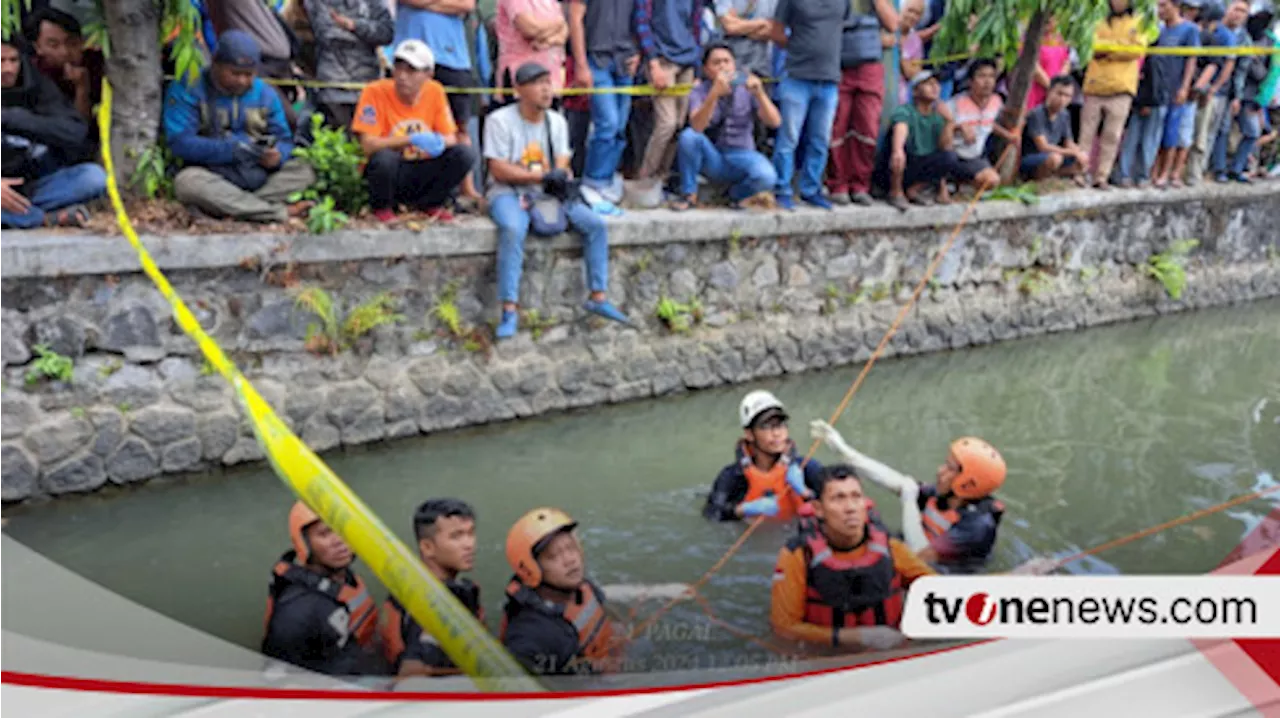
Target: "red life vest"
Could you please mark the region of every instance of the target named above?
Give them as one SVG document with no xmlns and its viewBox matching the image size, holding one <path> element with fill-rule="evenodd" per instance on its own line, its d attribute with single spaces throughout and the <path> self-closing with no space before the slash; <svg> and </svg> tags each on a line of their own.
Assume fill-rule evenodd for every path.
<svg viewBox="0 0 1280 718">
<path fill-rule="evenodd" d="M 800 497 L 796 496 L 787 483 L 786 476 L 791 461 L 796 460 L 789 451 L 780 456 L 771 469 L 766 472 L 759 469 L 753 462 L 750 448 L 744 444 L 740 462 L 740 466 L 749 487 L 743 501 L 747 502 L 773 495 L 778 499 L 779 510 L 777 514 L 769 519 L 780 521 L 788 521 L 795 515 L 802 504 Z"/>
<path fill-rule="evenodd" d="M 524 610 L 539 612 L 563 621 L 571 626 L 578 636 L 578 645 L 575 657 L 585 663 L 589 673 L 601 673 L 607 671 L 607 660 L 614 646 L 612 624 L 599 597 L 601 593 L 591 580 L 584 581 L 574 597 L 568 604 L 558 604 L 545 599 L 513 577 L 506 589 L 507 599 L 500 628 L 500 640 L 505 640 L 508 623 Z"/>
<path fill-rule="evenodd" d="M 290 550 L 274 565 L 264 619 L 264 634 L 269 627 L 276 601 L 287 587 L 294 584 L 325 595 L 340 605 L 340 610 L 346 613 L 345 630 L 331 621 L 330 625 L 344 634 L 339 644 L 345 644 L 348 638 L 353 637 L 360 646 L 369 647 L 374 637 L 377 621 L 377 608 L 362 581 L 353 571 L 346 570 L 346 580 L 342 582 L 320 575 L 297 564 L 295 551 Z"/>
<path fill-rule="evenodd" d="M 433 636 L 416 622 L 394 596 L 389 596 L 384 604 L 378 632 L 381 638 L 384 655 L 389 664 L 398 669 L 400 659 L 409 645 L 418 642 L 436 642 Z M 480 588 L 468 579 L 445 581 L 446 588 L 476 617 L 483 622 L 484 612 L 480 602 Z M 455 674 L 461 671 L 446 657 L 445 665 L 431 666 L 436 674 L 442 675 Z"/>
<path fill-rule="evenodd" d="M 922 525 L 927 537 L 931 543 L 946 534 L 961 518 L 961 511 L 968 512 L 976 511 L 990 513 L 998 527 L 1006 506 L 990 495 L 976 502 L 967 504 L 961 509 L 951 508 L 941 509 L 936 496 L 930 496 L 927 501 L 921 513 Z"/>
<path fill-rule="evenodd" d="M 838 559 L 821 531 L 810 525 L 788 543 L 789 549 L 803 548 L 807 564 L 804 621 L 815 625 L 841 627 L 884 625 L 897 628 L 901 620 L 904 600 L 901 577 L 894 565 L 887 532 L 869 521 L 866 528 L 865 551 L 855 559 Z"/>
</svg>

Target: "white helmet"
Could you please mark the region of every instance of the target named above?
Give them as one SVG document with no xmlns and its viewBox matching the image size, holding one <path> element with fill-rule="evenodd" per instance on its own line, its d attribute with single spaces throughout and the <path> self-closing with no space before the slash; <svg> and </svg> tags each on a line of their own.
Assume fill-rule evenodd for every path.
<svg viewBox="0 0 1280 718">
<path fill-rule="evenodd" d="M 745 396 L 740 405 L 740 420 L 743 428 L 749 428 L 757 417 L 766 411 L 772 409 L 780 411 L 786 418 L 786 411 L 784 405 L 770 392 L 762 390 L 757 390 L 749 393 Z"/>
</svg>

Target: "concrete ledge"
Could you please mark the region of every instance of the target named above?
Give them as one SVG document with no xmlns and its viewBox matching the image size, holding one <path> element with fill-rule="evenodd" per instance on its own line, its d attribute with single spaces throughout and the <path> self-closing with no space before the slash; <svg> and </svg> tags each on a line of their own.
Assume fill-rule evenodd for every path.
<svg viewBox="0 0 1280 718">
<path fill-rule="evenodd" d="M 143 241 L 161 270 L 202 269 L 239 266 L 246 258 L 256 257 L 265 264 L 343 262 L 389 257 L 422 258 L 494 254 L 498 235 L 491 221 L 474 217 L 448 227 L 434 227 L 424 230 L 372 230 L 342 231 L 326 235 L 295 235 L 271 234 L 144 236 Z M 704 210 L 677 213 L 668 210 L 634 211 L 610 220 L 610 246 L 619 247 L 688 242 L 722 241 L 731 236 L 762 238 L 798 235 L 837 234 L 854 231 L 944 230 L 955 225 L 963 215 L 964 205 L 912 209 L 904 214 L 883 204 L 868 208 L 842 208 L 829 212 L 805 207 L 792 212 L 740 212 L 728 210 Z M 1044 196 L 1038 205 L 1027 206 L 1014 202 L 985 202 L 976 207 L 969 224 L 1036 218 L 1076 212 L 1110 212 L 1137 205 L 1161 205 L 1212 202 L 1229 205 L 1273 197 L 1280 202 L 1280 182 L 1261 182 L 1249 185 L 1213 184 L 1175 190 L 1144 190 L 1076 191 Z M 135 251 L 120 238 L 11 231 L 0 245 L 0 276 L 6 279 L 130 273 L 141 271 Z M 531 238 L 530 243 L 541 243 L 553 249 L 571 249 L 580 244 L 575 236 L 561 236 L 549 241 Z"/>
</svg>

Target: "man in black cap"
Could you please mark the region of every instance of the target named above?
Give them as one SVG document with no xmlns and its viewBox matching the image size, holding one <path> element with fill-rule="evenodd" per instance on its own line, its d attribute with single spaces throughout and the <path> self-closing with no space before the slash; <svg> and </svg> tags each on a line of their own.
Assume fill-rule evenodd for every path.
<svg viewBox="0 0 1280 718">
<path fill-rule="evenodd" d="M 553 93 L 549 69 L 531 61 L 517 68 L 514 80 L 518 101 L 491 113 L 486 120 L 483 148 L 489 171 L 487 192 L 491 216 L 500 229 L 497 263 L 501 320 L 495 333 L 498 339 L 514 336 L 518 325 L 518 297 L 523 260 L 524 241 L 531 224 L 530 211 L 541 190 L 552 196 L 560 195 L 567 223 L 582 234 L 589 295 L 583 309 L 610 320 L 627 323 L 627 317 L 607 300 L 608 264 L 608 240 L 605 222 L 579 199 L 571 198 L 565 189 L 571 177 L 570 163 L 572 155 L 566 118 L 551 109 Z"/>
<path fill-rule="evenodd" d="M 211 215 L 255 222 L 278 223 L 306 212 L 307 203 L 286 204 L 288 197 L 309 187 L 316 179 L 312 168 L 301 159 L 292 159 L 293 137 L 278 93 L 256 76 L 261 55 L 256 40 L 240 30 L 230 30 L 220 35 L 212 66 L 192 85 L 181 82 L 170 83 L 165 99 L 164 126 L 166 142 L 173 154 L 184 161 L 185 167 L 175 178 L 176 199 Z"/>
</svg>

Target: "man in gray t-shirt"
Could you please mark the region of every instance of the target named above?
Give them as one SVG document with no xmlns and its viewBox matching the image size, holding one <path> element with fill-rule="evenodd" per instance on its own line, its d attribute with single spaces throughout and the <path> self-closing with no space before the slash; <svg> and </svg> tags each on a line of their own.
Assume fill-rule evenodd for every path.
<svg viewBox="0 0 1280 718">
<path fill-rule="evenodd" d="M 770 38 L 770 23 L 776 11 L 778 0 L 714 0 L 714 10 L 725 36 L 724 41 L 732 51 L 738 67 L 763 79 L 771 78 L 773 74 L 772 54 L 774 46 Z"/>
<path fill-rule="evenodd" d="M 541 201 L 552 195 L 559 199 L 569 226 L 582 234 L 589 295 L 583 307 L 588 312 L 620 323 L 629 323 L 628 317 L 607 300 L 608 264 L 608 241 L 606 223 L 572 191 L 570 161 L 572 156 L 566 118 L 550 108 L 554 96 L 549 69 L 531 61 L 517 68 L 513 79 L 518 100 L 490 114 L 486 120 L 483 145 L 488 171 L 490 214 L 500 231 L 497 261 L 499 299 L 502 304 L 501 319 L 494 336 L 501 340 L 515 335 L 519 323 L 518 305 L 524 243 L 531 225 L 531 210 L 554 212 L 554 202 Z M 545 221 L 554 221 L 555 217 L 543 215 Z"/>
<path fill-rule="evenodd" d="M 851 10 L 849 0 L 779 0 L 771 24 L 773 42 L 787 48 L 786 77 L 778 84 L 777 99 L 783 121 L 776 137 L 773 161 L 778 179 L 775 191 L 778 206 L 785 209 L 794 208 L 792 181 L 796 168 L 796 154 L 802 128 L 808 128 L 805 145 L 801 150 L 798 189 L 802 201 L 819 208 L 832 210 L 832 202 L 822 194 L 822 176 L 827 164 L 831 130 L 835 118 L 841 69 L 840 65 L 842 26 Z"/>
</svg>

